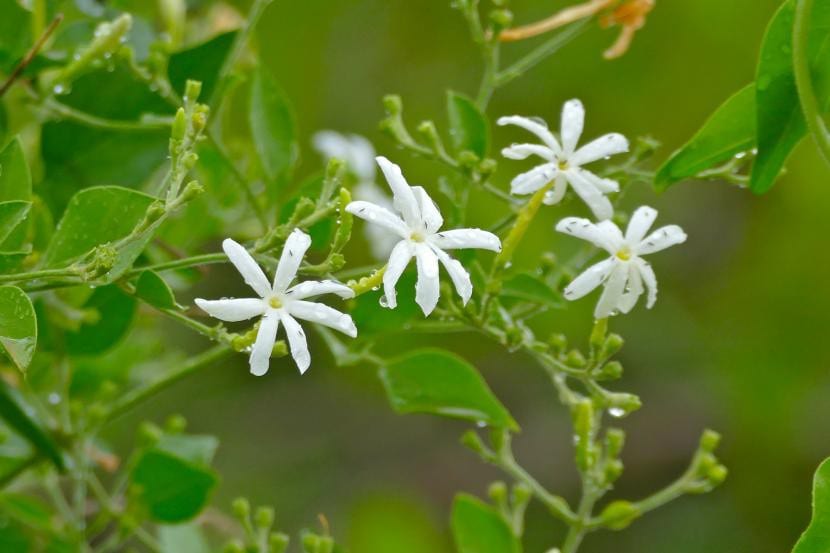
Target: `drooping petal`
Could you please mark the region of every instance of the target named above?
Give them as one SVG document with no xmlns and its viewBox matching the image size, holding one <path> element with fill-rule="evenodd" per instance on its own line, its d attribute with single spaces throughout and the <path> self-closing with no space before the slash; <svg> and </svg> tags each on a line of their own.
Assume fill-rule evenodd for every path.
<svg viewBox="0 0 830 553">
<path fill-rule="evenodd" d="M 304 256 L 311 244 L 311 239 L 309 235 L 296 228 L 289 236 L 285 243 L 275 274 L 273 287 L 275 291 L 285 291 L 294 279 Z"/>
<path fill-rule="evenodd" d="M 606 318 L 612 315 L 616 312 L 625 289 L 628 278 L 628 268 L 627 264 L 619 263 L 612 271 L 605 283 L 603 292 L 596 307 L 594 314 L 596 319 Z"/>
<path fill-rule="evenodd" d="M 484 249 L 496 252 L 501 251 L 501 243 L 499 238 L 492 233 L 479 229 L 472 228 L 468 229 L 458 229 L 443 231 L 437 233 L 429 237 L 430 242 L 435 246 L 443 250 L 452 249 Z"/>
<path fill-rule="evenodd" d="M 422 186 L 411 187 L 419 204 L 420 218 L 423 225 L 423 229 L 430 234 L 436 232 L 443 224 L 443 218 L 435 203 Z"/>
<path fill-rule="evenodd" d="M 280 316 L 289 344 L 290 352 L 301 374 L 304 374 L 310 365 L 310 354 L 308 349 L 306 336 L 304 331 L 298 322 L 292 316 L 285 312 L 281 312 Z"/>
<path fill-rule="evenodd" d="M 617 154 L 629 151 L 629 142 L 624 136 L 618 133 L 611 133 L 600 137 L 579 148 L 568 160 L 571 165 L 576 166 L 580 166 L 604 158 Z"/>
<path fill-rule="evenodd" d="M 616 265 L 616 260 L 612 257 L 595 264 L 587 269 L 573 280 L 564 290 L 564 297 L 568 300 L 576 300 L 581 298 L 588 294 L 598 287 L 609 275 Z"/>
<path fill-rule="evenodd" d="M 625 236 L 626 240 L 629 244 L 638 244 L 642 241 L 646 234 L 653 224 L 658 214 L 656 210 L 648 206 L 642 206 L 633 213 L 627 228 Z"/>
<path fill-rule="evenodd" d="M 547 163 L 536 167 L 524 173 L 517 175 L 511 182 L 511 193 L 519 195 L 531 194 L 542 188 L 550 182 L 555 179 L 559 171 L 556 165 L 552 163 Z"/>
<path fill-rule="evenodd" d="M 577 99 L 573 99 L 566 102 L 563 107 L 561 119 L 561 133 L 563 153 L 566 157 L 570 157 L 574 153 L 579 139 L 582 134 L 584 126 L 585 111 L 582 102 Z"/>
<path fill-rule="evenodd" d="M 610 232 L 608 226 L 604 226 L 601 228 L 585 218 L 568 217 L 559 221 L 555 227 L 557 231 L 588 241 L 596 246 L 604 249 L 614 256 L 622 245 L 616 238 L 614 234 Z"/>
<path fill-rule="evenodd" d="M 631 311 L 636 304 L 637 300 L 644 291 L 643 283 L 637 263 L 628 263 L 628 287 L 621 297 L 617 307 L 621 313 L 627 313 Z"/>
<path fill-rule="evenodd" d="M 354 297 L 354 291 L 344 284 L 330 280 L 322 281 L 307 281 L 297 284 L 287 291 L 286 295 L 292 299 L 300 300 L 325 294 L 335 294 L 344 299 L 348 299 Z"/>
<path fill-rule="evenodd" d="M 258 298 L 207 300 L 196 298 L 195 301 L 196 305 L 211 316 L 226 322 L 236 322 L 246 320 L 264 313 L 266 308 L 266 304 L 262 299 Z"/>
<path fill-rule="evenodd" d="M 406 268 L 414 253 L 412 245 L 408 240 L 402 240 L 392 249 L 387 266 L 386 270 L 383 276 L 384 292 L 388 308 L 393 309 L 397 306 L 396 285 L 402 274 Z"/>
<path fill-rule="evenodd" d="M 636 264 L 643 281 L 645 284 L 648 291 L 647 308 L 652 308 L 657 298 L 658 286 L 656 276 L 650 264 L 641 258 L 633 258 Z"/>
<path fill-rule="evenodd" d="M 408 237 L 410 231 L 408 226 L 401 218 L 385 208 L 366 201 L 352 201 L 346 207 L 346 211 L 357 217 L 361 218 L 391 231 L 402 238 Z"/>
<path fill-rule="evenodd" d="M 554 152 L 549 147 L 535 144 L 512 144 L 512 145 L 503 149 L 502 154 L 506 159 L 523 160 L 532 155 L 538 156 L 548 161 L 553 161 L 554 157 Z"/>
<path fill-rule="evenodd" d="M 505 116 L 498 119 L 497 124 L 501 126 L 510 125 L 514 125 L 524 129 L 534 134 L 549 148 L 557 155 L 561 153 L 562 149 L 558 141 L 545 124 L 531 118 L 520 116 Z"/>
<path fill-rule="evenodd" d="M 611 203 L 593 183 L 586 179 L 580 172 L 568 169 L 565 173 L 572 188 L 588 206 L 594 214 L 597 219 L 601 220 L 610 219 L 613 215 L 613 206 Z"/>
<path fill-rule="evenodd" d="M 250 372 L 257 376 L 261 376 L 268 372 L 270 357 L 275 343 L 280 319 L 276 313 L 272 312 L 262 317 L 255 342 L 252 347 L 249 359 Z"/>
<path fill-rule="evenodd" d="M 598 190 L 604 194 L 619 192 L 619 183 L 611 179 L 602 178 L 583 168 L 579 167 L 575 167 L 570 170 L 580 173 L 581 176 L 593 184 Z"/>
<path fill-rule="evenodd" d="M 445 252 L 438 248 L 433 248 L 433 251 L 445 268 L 451 279 L 455 287 L 457 292 L 462 299 L 463 304 L 466 305 L 472 295 L 473 287 L 471 280 L 470 275 L 458 260 L 451 257 Z"/>
<path fill-rule="evenodd" d="M 393 163 L 383 156 L 378 156 L 376 160 L 382 171 L 393 193 L 393 205 L 401 214 L 408 225 L 412 228 L 417 228 L 420 226 L 419 215 L 419 207 L 413 191 L 405 179 L 399 166 Z"/>
<path fill-rule="evenodd" d="M 424 244 L 417 244 L 415 252 L 418 274 L 416 285 L 416 302 L 421 308 L 425 316 L 428 316 L 434 309 L 438 302 L 440 289 L 439 282 L 439 270 L 437 257 L 429 247 Z"/>
<path fill-rule="evenodd" d="M 685 242 L 687 238 L 686 233 L 678 225 L 670 225 L 658 229 L 642 240 L 636 249 L 636 255 L 646 255 L 660 251 L 677 244 Z"/>
<path fill-rule="evenodd" d="M 555 176 L 553 188 L 547 191 L 543 199 L 543 203 L 546 205 L 555 205 L 562 201 L 567 190 L 568 182 L 564 174 L 560 172 Z"/>
<path fill-rule="evenodd" d="M 227 239 L 223 241 L 223 250 L 231 262 L 242 276 L 245 282 L 258 294 L 263 298 L 271 294 L 272 289 L 267 277 L 263 271 L 250 254 L 243 246 L 231 239 Z"/>
<path fill-rule="evenodd" d="M 289 301 L 286 306 L 286 310 L 294 317 L 323 325 L 339 331 L 353 338 L 357 336 L 357 329 L 351 317 L 336 310 L 326 305 L 319 303 L 304 301 Z"/>
</svg>

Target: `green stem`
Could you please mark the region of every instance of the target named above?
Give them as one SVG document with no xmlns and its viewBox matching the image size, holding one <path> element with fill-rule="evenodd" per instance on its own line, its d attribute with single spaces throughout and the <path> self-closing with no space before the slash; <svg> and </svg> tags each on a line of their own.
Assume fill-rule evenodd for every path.
<svg viewBox="0 0 830 553">
<path fill-rule="evenodd" d="M 130 278 L 148 270 L 160 272 L 178 269 L 183 269 L 201 265 L 214 264 L 222 263 L 227 261 L 227 256 L 223 253 L 210 253 L 189 257 L 183 258 L 151 265 L 133 268 L 126 274 L 126 278 Z"/>
<path fill-rule="evenodd" d="M 53 114 L 66 119 L 94 128 L 123 132 L 145 132 L 168 129 L 172 123 L 172 118 L 166 117 L 158 117 L 148 121 L 127 121 L 102 118 L 68 106 L 51 98 L 46 98 L 42 105 Z"/>
<path fill-rule="evenodd" d="M 561 31 L 519 60 L 496 75 L 494 83 L 496 87 L 501 87 L 522 75 L 530 69 L 548 57 L 555 53 L 582 33 L 587 27 L 587 20 L 583 20 L 572 24 Z"/>
<path fill-rule="evenodd" d="M 793 37 L 793 56 L 794 70 L 799 97 L 805 120 L 822 156 L 829 165 L 830 163 L 830 135 L 822 115 L 822 111 L 814 90 L 808 54 L 810 35 L 809 30 L 810 18 L 813 8 L 814 0 L 797 0 Z"/>
<path fill-rule="evenodd" d="M 484 69 L 484 73 L 476 100 L 477 107 L 483 112 L 485 112 L 491 98 L 498 85 L 500 50 L 500 44 L 497 38 L 483 43 Z"/>
<path fill-rule="evenodd" d="M 0 284 L 18 282 L 22 282 L 46 278 L 56 278 L 79 277 L 80 273 L 76 267 L 68 267 L 70 268 L 52 269 L 48 269 L 26 272 L 0 275 Z"/>
</svg>

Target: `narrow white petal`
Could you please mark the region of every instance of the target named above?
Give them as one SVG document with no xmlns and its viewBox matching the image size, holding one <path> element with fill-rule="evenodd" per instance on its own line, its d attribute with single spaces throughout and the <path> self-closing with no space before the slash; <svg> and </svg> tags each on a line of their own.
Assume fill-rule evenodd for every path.
<svg viewBox="0 0 830 553">
<path fill-rule="evenodd" d="M 529 194 L 533 193 L 542 188 L 556 178 L 559 173 L 557 166 L 552 163 L 547 163 L 536 167 L 524 173 L 518 175 L 511 181 L 511 193 L 519 195 Z"/>
<path fill-rule="evenodd" d="M 443 224 L 443 218 L 438 208 L 433 200 L 427 193 L 423 187 L 417 186 L 412 188 L 419 206 L 420 218 L 424 230 L 428 233 L 433 233 L 440 229 Z"/>
<path fill-rule="evenodd" d="M 593 291 L 605 280 L 616 265 L 616 260 L 612 257 L 595 264 L 587 269 L 573 280 L 564 290 L 564 297 L 568 300 L 576 300 L 581 298 Z"/>
<path fill-rule="evenodd" d="M 576 167 L 571 169 L 571 170 L 579 173 L 582 177 L 590 182 L 601 192 L 605 194 L 619 192 L 619 182 L 609 179 L 602 178 L 587 170 L 579 167 Z"/>
<path fill-rule="evenodd" d="M 236 322 L 246 320 L 264 313 L 266 308 L 265 302 L 259 298 L 205 300 L 197 297 L 195 300 L 196 305 L 211 316 L 226 322 Z"/>
<path fill-rule="evenodd" d="M 568 170 L 565 173 L 572 188 L 589 207 L 597 219 L 601 220 L 610 219 L 613 215 L 613 206 L 610 202 L 595 185 L 588 180 L 578 171 Z"/>
<path fill-rule="evenodd" d="M 657 230 L 642 240 L 636 250 L 636 255 L 646 255 L 660 251 L 677 244 L 685 242 L 687 238 L 686 234 L 678 225 L 668 225 Z"/>
<path fill-rule="evenodd" d="M 314 147 L 325 159 L 336 158 L 348 162 L 349 158 L 350 146 L 349 142 L 345 136 L 338 132 L 330 130 L 324 130 L 314 134 L 312 141 Z"/>
<path fill-rule="evenodd" d="M 393 163 L 383 156 L 378 156 L 376 160 L 382 171 L 393 193 L 393 204 L 403 217 L 403 218 L 410 227 L 417 227 L 419 222 L 419 207 L 412 189 L 405 179 L 399 166 Z"/>
<path fill-rule="evenodd" d="M 457 292 L 462 299 L 463 304 L 466 305 L 472 295 L 473 287 L 471 280 L 470 275 L 458 260 L 454 259 L 441 249 L 433 248 L 435 254 L 444 266 L 452 281 L 455 287 Z"/>
<path fill-rule="evenodd" d="M 495 234 L 479 229 L 471 228 L 469 229 L 458 229 L 443 231 L 437 233 L 429 237 L 429 240 L 432 244 L 441 249 L 484 249 L 496 252 L 501 251 L 501 243 L 499 238 Z"/>
<path fill-rule="evenodd" d="M 575 166 L 579 166 L 617 154 L 629 151 L 629 142 L 624 136 L 618 133 L 611 133 L 600 137 L 590 142 L 577 150 L 569 159 L 569 163 Z"/>
<path fill-rule="evenodd" d="M 241 245 L 231 239 L 227 239 L 223 241 L 223 250 L 231 262 L 242 276 L 245 282 L 263 298 L 271 294 L 272 289 L 267 277 L 248 251 Z"/>
<path fill-rule="evenodd" d="M 310 365 L 310 354 L 308 349 L 306 335 L 298 322 L 293 317 L 284 312 L 280 314 L 280 318 L 284 327 L 289 344 L 291 355 L 295 362 L 301 374 L 304 374 Z"/>
<path fill-rule="evenodd" d="M 645 284 L 648 291 L 647 308 L 651 309 L 656 301 L 658 289 L 656 276 L 650 264 L 641 258 L 634 258 L 634 261 L 637 265 L 641 277 Z"/>
<path fill-rule="evenodd" d="M 348 162 L 353 172 L 363 181 L 374 181 L 376 171 L 375 160 L 376 152 L 371 142 L 366 138 L 357 134 L 353 134 L 348 137 L 350 148 Z"/>
<path fill-rule="evenodd" d="M 289 301 L 286 306 L 286 310 L 291 315 L 299 319 L 305 320 L 332 328 L 341 332 L 353 338 L 357 336 L 357 329 L 351 317 L 336 310 L 326 305 L 319 303 L 304 301 Z"/>
<path fill-rule="evenodd" d="M 625 290 L 626 285 L 628 278 L 628 268 L 626 264 L 617 264 L 604 284 L 604 290 L 596 307 L 594 314 L 596 319 L 607 318 L 615 313 Z"/>
<path fill-rule="evenodd" d="M 640 206 L 633 214 L 628 225 L 625 236 L 627 242 L 631 244 L 637 244 L 641 242 L 655 221 L 658 214 L 656 210 L 647 206 Z"/>
<path fill-rule="evenodd" d="M 585 115 L 585 110 L 581 101 L 577 99 L 567 101 L 564 105 L 561 118 L 561 130 L 562 146 L 564 155 L 569 157 L 574 153 L 579 139 L 583 132 Z"/>
<path fill-rule="evenodd" d="M 309 235 L 296 228 L 289 236 L 286 241 L 276 270 L 273 287 L 275 291 L 283 291 L 287 289 L 296 276 L 299 267 L 306 252 L 311 244 L 311 239 Z"/>
<path fill-rule="evenodd" d="M 617 307 L 618 311 L 622 313 L 629 313 L 636 304 L 637 301 L 644 291 L 643 283 L 637 263 L 628 263 L 628 287 L 621 297 Z"/>
<path fill-rule="evenodd" d="M 344 299 L 348 299 L 354 297 L 354 291 L 344 284 L 330 280 L 322 281 L 307 281 L 297 284 L 287 291 L 286 295 L 292 299 L 300 300 L 325 294 L 335 294 Z"/>
<path fill-rule="evenodd" d="M 554 152 L 548 147 L 542 145 L 532 144 L 514 144 L 503 149 L 502 154 L 506 159 L 523 160 L 532 155 L 538 156 L 548 161 L 553 161 L 554 157 Z"/>
<path fill-rule="evenodd" d="M 561 153 L 562 149 L 554 135 L 550 131 L 546 125 L 536 120 L 527 117 L 519 116 L 505 116 L 498 119 L 497 124 L 501 126 L 510 125 L 514 125 L 524 129 L 534 134 L 557 155 Z"/>
<path fill-rule="evenodd" d="M 418 244 L 415 251 L 415 255 L 417 263 L 418 275 L 416 286 L 416 302 L 421 308 L 425 316 L 428 316 L 434 309 L 438 302 L 440 289 L 439 282 L 439 275 L 438 260 L 436 256 L 430 248 L 423 244 Z"/>
<path fill-rule="evenodd" d="M 277 314 L 272 312 L 262 317 L 256 338 L 249 358 L 250 372 L 257 376 L 261 376 L 268 372 L 270 357 L 275 343 L 280 319 Z"/>
<path fill-rule="evenodd" d="M 561 202 L 567 190 L 567 179 L 564 174 L 560 173 L 556 176 L 554 185 L 551 190 L 547 191 L 543 199 L 543 203 L 546 205 L 554 205 Z"/>
<path fill-rule="evenodd" d="M 380 226 L 391 231 L 401 237 L 408 237 L 410 230 L 406 223 L 398 216 L 387 209 L 366 201 L 352 201 L 346 207 L 346 211 L 357 217 Z"/>
<path fill-rule="evenodd" d="M 555 228 L 557 231 L 588 241 L 596 246 L 604 249 L 614 256 L 620 248 L 622 244 L 618 242 L 615 235 L 610 231 L 608 225 L 601 228 L 586 218 L 568 217 L 558 222 Z"/>
<path fill-rule="evenodd" d="M 609 237 L 614 244 L 617 250 L 621 249 L 625 242 L 622 232 L 616 224 L 609 220 L 603 220 L 596 224 L 597 228 L 604 234 Z"/>
<path fill-rule="evenodd" d="M 412 245 L 408 240 L 402 240 L 392 249 L 387 266 L 386 270 L 383 276 L 384 292 L 388 308 L 394 309 L 397 305 L 396 285 L 402 274 L 406 268 L 414 253 Z"/>
</svg>

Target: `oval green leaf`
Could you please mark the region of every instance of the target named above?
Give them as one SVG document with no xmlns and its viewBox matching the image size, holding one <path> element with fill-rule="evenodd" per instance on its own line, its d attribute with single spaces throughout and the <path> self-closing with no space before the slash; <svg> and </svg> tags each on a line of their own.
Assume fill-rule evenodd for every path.
<svg viewBox="0 0 830 553">
<path fill-rule="evenodd" d="M 8 246 L 4 244 L 6 240 L 19 226 L 26 218 L 31 207 L 31 201 L 14 200 L 12 201 L 0 202 L 0 249 L 4 250 L 14 248 L 20 245 L 9 244 Z"/>
<path fill-rule="evenodd" d="M 31 196 L 31 175 L 25 159 L 20 139 L 16 137 L 0 152 L 0 202 L 16 200 L 29 201 Z"/>
<path fill-rule="evenodd" d="M 451 519 L 452 532 L 458 553 L 522 553 L 521 545 L 503 518 L 490 506 L 484 503 L 477 498 L 466 494 L 458 494 L 455 499 L 453 505 Z"/>
<path fill-rule="evenodd" d="M 751 84 L 742 89 L 727 100 L 717 109 L 690 141 L 674 153 L 658 171 L 655 180 L 655 187 L 659 190 L 663 190 L 680 181 L 692 177 L 705 170 L 726 162 L 735 155 L 753 148 L 756 142 L 756 124 L 755 85 Z"/>
<path fill-rule="evenodd" d="M 812 521 L 795 546 L 793 553 L 825 553 L 830 550 L 830 458 L 821 464 L 814 477 L 813 490 L 813 516 Z"/>
<path fill-rule="evenodd" d="M 508 279 L 503 283 L 502 292 L 502 296 L 522 301 L 536 303 L 547 307 L 558 308 L 562 308 L 564 303 L 560 294 L 535 275 L 528 273 L 520 273 Z"/>
<path fill-rule="evenodd" d="M 136 283 L 135 293 L 137 297 L 155 307 L 162 309 L 174 309 L 176 305 L 175 297 L 171 289 L 164 279 L 156 272 L 147 270 L 141 273 Z"/>
<path fill-rule="evenodd" d="M 171 55 L 168 67 L 168 74 L 171 84 L 180 94 L 184 94 L 187 80 L 196 80 L 202 82 L 202 98 L 211 98 L 212 94 L 218 83 L 218 77 L 237 35 L 237 31 L 230 31 L 216 36 L 198 45 L 176 52 Z"/>
<path fill-rule="evenodd" d="M 69 352 L 76 354 L 96 354 L 104 352 L 117 343 L 128 331 L 132 322 L 136 307 L 136 300 L 124 292 L 115 284 L 96 288 L 92 294 L 83 305 L 82 309 L 91 315 L 90 320 L 83 323 L 76 331 L 66 331 L 66 347 Z"/>
<path fill-rule="evenodd" d="M 13 286 L 1 286 L 0 291 L 0 351 L 4 352 L 20 370 L 24 371 L 29 365 L 35 352 L 37 340 L 37 321 L 35 311 L 30 299 L 21 289 Z"/>
<path fill-rule="evenodd" d="M 461 152 L 466 150 L 474 153 L 480 158 L 484 158 L 488 152 L 490 134 L 488 122 L 486 118 L 471 99 L 464 95 L 448 90 L 447 97 L 447 107 L 451 141 L 456 151 Z"/>
<path fill-rule="evenodd" d="M 259 66 L 254 72 L 250 93 L 249 122 L 256 150 L 266 176 L 273 181 L 290 174 L 298 159 L 299 151 L 296 136 L 294 118 L 290 105 L 284 93 L 268 70 Z"/>
<path fill-rule="evenodd" d="M 458 356 L 442 350 L 428 349 L 417 351 L 387 363 L 380 371 L 380 376 L 392 406 L 399 413 L 426 413 L 468 420 L 498 428 L 518 430 L 518 426 L 507 410 L 494 395 L 476 369 Z"/>
</svg>

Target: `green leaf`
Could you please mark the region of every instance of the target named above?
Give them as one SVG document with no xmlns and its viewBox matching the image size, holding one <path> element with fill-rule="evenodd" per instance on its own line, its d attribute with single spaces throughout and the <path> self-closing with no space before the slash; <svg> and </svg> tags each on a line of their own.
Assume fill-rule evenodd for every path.
<svg viewBox="0 0 830 553">
<path fill-rule="evenodd" d="M 209 466 L 212 461 L 219 444 L 217 437 L 208 435 L 164 434 L 155 447 L 158 449 L 193 463 L 202 465 Z"/>
<path fill-rule="evenodd" d="M 756 140 L 756 105 L 755 100 L 756 92 L 754 84 L 750 84 L 725 101 L 714 113 L 688 143 L 674 153 L 659 170 L 655 179 L 655 187 L 659 190 L 664 190 L 675 183 L 726 162 L 735 155 L 754 148 Z"/>
<path fill-rule="evenodd" d="M 231 31 L 217 36 L 196 46 L 174 53 L 170 58 L 168 68 L 168 74 L 170 81 L 174 88 L 180 95 L 184 94 L 185 85 L 187 80 L 196 80 L 202 82 L 202 98 L 209 99 L 218 82 L 218 77 L 236 37 L 237 31 Z"/>
<path fill-rule="evenodd" d="M 0 202 L 15 200 L 29 201 L 31 196 L 31 175 L 24 156 L 22 145 L 19 138 L 14 138 L 0 153 Z"/>
<path fill-rule="evenodd" d="M 0 286 L 0 351 L 4 352 L 20 370 L 26 370 L 34 355 L 37 341 L 37 323 L 34 308 L 28 296 L 19 288 L 12 286 Z"/>
<path fill-rule="evenodd" d="M 176 307 L 175 297 L 170 287 L 159 274 L 153 271 L 144 271 L 140 275 L 136 283 L 135 294 L 139 298 L 151 305 L 163 309 L 172 309 Z"/>
<path fill-rule="evenodd" d="M 466 96 L 449 90 L 447 96 L 447 108 L 450 127 L 450 134 L 452 143 L 457 153 L 467 150 L 474 153 L 480 158 L 484 158 L 488 152 L 490 133 L 488 122 L 486 118 L 471 99 Z"/>
<path fill-rule="evenodd" d="M 381 303 L 384 293 L 382 287 L 361 295 L 350 303 L 351 307 L 350 313 L 362 336 L 393 333 L 399 331 L 412 321 L 416 319 L 421 311 L 415 300 L 415 293 L 416 277 L 414 271 L 408 271 L 403 274 L 396 287 L 398 292 L 398 303 L 395 309 L 384 308 Z"/>
<path fill-rule="evenodd" d="M 813 491 L 813 519 L 793 549 L 793 553 L 825 553 L 830 550 L 830 458 L 821 464 L 814 476 Z"/>
<path fill-rule="evenodd" d="M 258 67 L 254 72 L 250 95 L 249 122 L 255 146 L 261 163 L 267 177 L 271 180 L 277 180 L 290 174 L 298 160 L 299 152 L 296 136 L 294 117 L 288 100 L 272 75 L 264 67 Z"/>
<path fill-rule="evenodd" d="M 518 426 L 506 409 L 493 394 L 477 370 L 462 359 L 448 352 L 435 349 L 419 350 L 387 363 L 380 371 L 380 376 L 393 408 L 399 413 L 427 413 L 468 420 L 496 427 L 517 430 Z"/>
<path fill-rule="evenodd" d="M 76 354 L 99 354 L 114 346 L 127 332 L 131 325 L 136 308 L 136 300 L 124 292 L 115 284 L 96 288 L 81 308 L 90 314 L 90 320 L 84 322 L 76 331 L 66 330 L 66 349 L 70 352 Z"/>
<path fill-rule="evenodd" d="M 451 518 L 451 526 L 458 553 L 521 553 L 521 545 L 503 518 L 490 506 L 484 503 L 477 498 L 466 494 L 458 494 L 454 500 Z"/>
<path fill-rule="evenodd" d="M 0 17 L 0 73 L 8 74 L 13 66 L 25 53 L 32 44 L 31 31 L 31 15 L 18 2 L 6 0 L 2 4 L 2 17 Z"/>
<path fill-rule="evenodd" d="M 764 193 L 772 187 L 792 151 L 806 134 L 807 128 L 801 109 L 794 73 L 792 50 L 795 0 L 788 0 L 774 16 L 766 32 L 761 49 L 756 78 L 758 153 L 750 180 L 750 188 L 757 193 Z M 813 11 L 810 21 L 810 37 L 807 55 L 812 72 L 816 96 L 820 104 L 826 110 L 830 98 L 830 5 L 826 2 L 819 2 Z"/>
<path fill-rule="evenodd" d="M 132 472 L 131 477 L 135 492 L 135 498 L 147 511 L 155 521 L 170 523 L 178 523 L 194 518 L 207 504 L 210 496 L 217 483 L 217 476 L 209 467 L 191 462 L 160 449 L 152 447 L 141 455 Z"/>
<path fill-rule="evenodd" d="M 15 201 L 0 202 L 0 244 L 2 244 L 17 227 L 26 219 L 32 204 L 28 201 L 14 200 Z"/>
<path fill-rule="evenodd" d="M 211 549 L 204 535 L 199 527 L 195 524 L 184 524 L 174 526 L 164 525 L 160 525 L 158 529 L 158 537 L 161 553 L 210 553 Z"/>
<path fill-rule="evenodd" d="M 563 301 L 561 295 L 536 276 L 529 273 L 520 273 L 510 278 L 504 282 L 502 290 L 502 295 L 510 298 L 537 303 L 550 307 L 559 308 L 563 307 Z"/>
<path fill-rule="evenodd" d="M 63 456 L 60 449 L 54 440 L 30 414 L 35 412 L 31 406 L 25 404 L 23 399 L 4 380 L 0 378 L 0 415 L 7 424 L 41 453 L 45 457 L 54 463 L 56 467 L 63 470 L 64 466 Z"/>
</svg>

